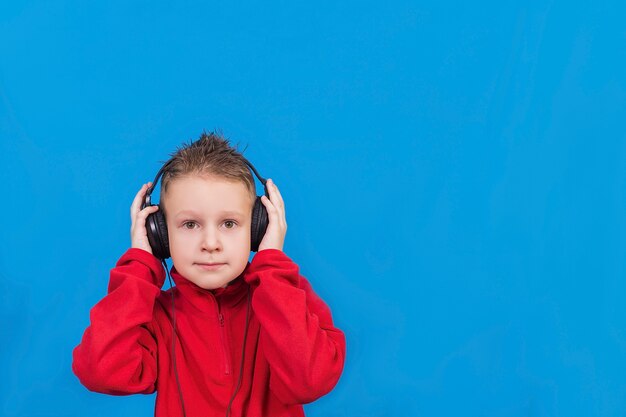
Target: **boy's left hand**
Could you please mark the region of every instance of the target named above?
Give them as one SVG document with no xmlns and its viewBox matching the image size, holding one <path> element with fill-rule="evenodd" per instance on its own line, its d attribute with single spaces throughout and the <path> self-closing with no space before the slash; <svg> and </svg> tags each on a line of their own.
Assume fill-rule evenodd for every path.
<svg viewBox="0 0 626 417">
<path fill-rule="evenodd" d="M 259 246 L 258 252 L 265 249 L 277 249 L 282 251 L 286 233 L 287 227 L 284 204 L 282 197 L 277 187 L 271 179 L 267 179 L 267 187 L 269 195 L 269 199 L 264 195 L 260 198 L 267 210 L 268 216 L 268 226 L 264 236 Z"/>
</svg>

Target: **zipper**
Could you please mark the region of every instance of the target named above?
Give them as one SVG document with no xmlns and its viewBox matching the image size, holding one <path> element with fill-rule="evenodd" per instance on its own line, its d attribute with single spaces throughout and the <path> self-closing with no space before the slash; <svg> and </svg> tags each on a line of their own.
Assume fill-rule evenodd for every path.
<svg viewBox="0 0 626 417">
<path fill-rule="evenodd" d="M 225 320 L 220 308 L 219 302 L 217 302 L 218 310 L 218 318 L 220 330 L 220 334 L 222 351 L 224 367 L 224 371 L 226 375 L 231 375 L 231 369 L 229 356 L 229 352 L 227 344 L 227 337 L 226 337 L 224 324 Z"/>
</svg>

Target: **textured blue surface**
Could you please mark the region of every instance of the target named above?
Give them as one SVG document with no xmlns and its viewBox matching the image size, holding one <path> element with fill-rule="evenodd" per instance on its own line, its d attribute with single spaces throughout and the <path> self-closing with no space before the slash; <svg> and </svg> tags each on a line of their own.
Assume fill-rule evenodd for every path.
<svg viewBox="0 0 626 417">
<path fill-rule="evenodd" d="M 88 392 L 71 373 L 71 352 L 89 321 L 89 309 L 106 293 L 108 271 L 129 244 L 129 205 L 139 186 L 150 179 L 179 142 L 197 137 L 202 129 L 219 128 L 242 147 L 261 173 L 275 180 L 285 197 L 289 227 L 285 248 L 333 311 L 336 324 L 347 332 L 348 358 L 342 378 L 333 393 L 306 407 L 308 416 L 624 416 L 626 412 L 626 225 L 624 221 L 626 148 L 626 7 L 623 2 L 450 2 L 369 2 L 251 3 L 135 1 L 84 2 L 74 1 L 6 1 L 0 5 L 0 155 L 2 182 L 0 258 L 1 416 L 150 416 L 153 408 L 153 396 L 111 397 Z"/>
</svg>

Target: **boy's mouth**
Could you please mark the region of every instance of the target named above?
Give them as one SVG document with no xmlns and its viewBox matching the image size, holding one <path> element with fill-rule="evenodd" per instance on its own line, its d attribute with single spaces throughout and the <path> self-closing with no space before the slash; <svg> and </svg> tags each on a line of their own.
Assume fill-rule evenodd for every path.
<svg viewBox="0 0 626 417">
<path fill-rule="evenodd" d="M 196 265 L 200 267 L 202 269 L 211 271 L 216 270 L 225 265 L 227 264 L 225 263 L 196 263 Z"/>
</svg>

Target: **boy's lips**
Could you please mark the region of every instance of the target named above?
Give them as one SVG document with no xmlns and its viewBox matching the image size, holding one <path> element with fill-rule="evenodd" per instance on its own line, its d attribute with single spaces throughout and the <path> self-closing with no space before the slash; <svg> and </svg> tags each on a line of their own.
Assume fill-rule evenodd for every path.
<svg viewBox="0 0 626 417">
<path fill-rule="evenodd" d="M 219 269 L 222 266 L 227 264 L 225 263 L 209 263 L 199 262 L 194 264 L 198 266 L 202 269 L 207 270 L 209 270 L 210 271 Z"/>
</svg>

